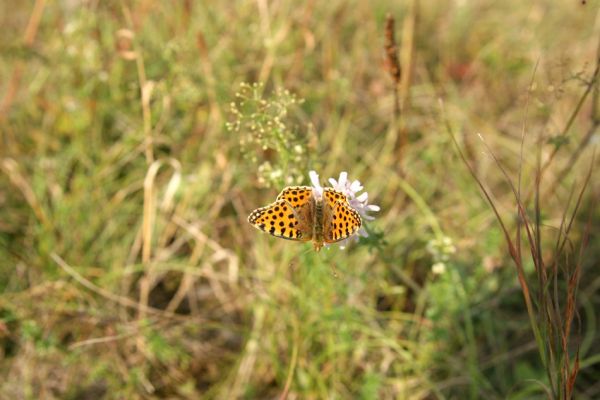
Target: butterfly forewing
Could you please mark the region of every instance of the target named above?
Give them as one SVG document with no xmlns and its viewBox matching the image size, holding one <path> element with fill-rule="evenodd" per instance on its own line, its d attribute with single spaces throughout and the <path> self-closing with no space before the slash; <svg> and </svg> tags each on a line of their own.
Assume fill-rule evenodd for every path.
<svg viewBox="0 0 600 400">
<path fill-rule="evenodd" d="M 295 186 L 293 187 L 288 187 L 282 190 L 282 191 L 278 196 L 276 200 L 284 200 L 288 202 L 294 209 L 300 208 L 309 203 L 313 200 L 313 190 L 311 187 L 303 186 Z"/>
<path fill-rule="evenodd" d="M 347 198 L 345 194 L 332 188 L 325 188 L 323 192 L 323 198 L 324 204 L 328 205 L 332 209 L 334 209 L 338 201 L 348 204 Z"/>
<path fill-rule="evenodd" d="M 309 203 L 299 207 L 293 207 L 290 203 L 283 199 L 279 199 L 271 205 L 254 210 L 247 219 L 253 226 L 274 236 L 292 240 L 297 240 L 304 241 L 311 240 L 312 235 L 310 230 L 307 226 L 306 215 Z"/>
</svg>

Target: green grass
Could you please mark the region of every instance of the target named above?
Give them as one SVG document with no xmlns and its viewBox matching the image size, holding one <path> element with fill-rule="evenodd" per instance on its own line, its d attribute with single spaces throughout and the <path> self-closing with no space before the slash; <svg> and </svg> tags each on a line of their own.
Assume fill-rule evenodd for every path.
<svg viewBox="0 0 600 400">
<path fill-rule="evenodd" d="M 598 185 L 594 174 L 585 187 L 586 172 L 599 166 L 594 154 L 600 117 L 597 81 L 593 80 L 599 57 L 598 0 L 526 4 L 519 1 L 349 2 L 163 2 L 153 1 L 51 2 L 39 1 L 0 3 L 0 102 L 0 398 L 30 399 L 135 398 L 330 398 L 467 399 L 593 399 L 600 396 L 599 288 Z M 335 246 L 315 254 L 311 245 L 275 239 L 252 228 L 245 219 L 253 209 L 271 203 L 285 184 L 308 184 L 308 170 L 317 170 L 323 184 L 343 171 L 363 183 L 371 201 L 382 209 L 367 226 L 371 236 L 343 250 Z M 516 269 L 497 218 L 465 162 L 483 185 L 511 237 L 529 220 L 537 247 L 531 258 L 525 239 Z M 402 75 L 396 86 L 384 61 L 387 13 L 393 16 Z M 567 349 L 562 348 L 559 328 L 571 294 L 574 307 Z M 574 368 L 578 348 L 579 370 L 571 392 L 562 392 L 562 368 Z M 531 290 L 531 308 L 527 308 L 518 276 L 521 271 Z M 508 179 L 517 186 L 520 174 L 522 195 L 515 200 Z M 581 191 L 581 201 L 570 229 L 565 229 Z M 567 284 L 577 270 L 579 286 Z M 550 268 L 547 281 L 538 265 Z"/>
</svg>

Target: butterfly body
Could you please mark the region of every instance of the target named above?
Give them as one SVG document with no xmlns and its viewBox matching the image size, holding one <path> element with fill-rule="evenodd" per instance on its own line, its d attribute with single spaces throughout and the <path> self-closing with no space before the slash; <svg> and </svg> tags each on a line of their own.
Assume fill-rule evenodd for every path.
<svg viewBox="0 0 600 400">
<path fill-rule="evenodd" d="M 314 246 L 317 251 L 322 247 L 325 240 L 324 238 L 323 213 L 323 200 L 315 200 L 315 211 L 313 221 L 313 242 Z"/>
<path fill-rule="evenodd" d="M 275 202 L 267 206 L 254 210 L 247 219 L 255 227 L 274 236 L 290 240 L 305 241 L 312 241 L 316 251 L 320 250 L 324 244 L 331 244 L 347 238 L 354 234 L 360 227 L 362 223 L 360 216 L 350 205 L 344 194 L 331 188 L 325 188 L 321 194 L 311 187 L 287 187 L 280 193 Z"/>
</svg>

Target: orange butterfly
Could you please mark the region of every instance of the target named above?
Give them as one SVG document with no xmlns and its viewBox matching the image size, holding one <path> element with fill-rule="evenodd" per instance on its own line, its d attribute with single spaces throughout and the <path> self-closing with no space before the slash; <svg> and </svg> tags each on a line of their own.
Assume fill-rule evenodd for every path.
<svg viewBox="0 0 600 400">
<path fill-rule="evenodd" d="M 329 188 L 324 188 L 322 198 L 314 188 L 306 186 L 286 187 L 278 196 L 275 202 L 265 207 L 259 208 L 253 211 L 248 218 L 249 223 L 255 227 L 274 236 L 296 241 L 313 241 L 314 249 L 318 251 L 326 244 L 334 243 L 350 237 L 358 231 L 362 224 L 361 218 L 357 211 L 351 207 L 346 196 L 342 192 Z"/>
</svg>

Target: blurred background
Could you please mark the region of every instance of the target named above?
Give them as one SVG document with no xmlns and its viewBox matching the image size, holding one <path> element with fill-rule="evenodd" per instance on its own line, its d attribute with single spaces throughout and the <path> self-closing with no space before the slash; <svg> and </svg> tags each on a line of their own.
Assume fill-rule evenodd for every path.
<svg viewBox="0 0 600 400">
<path fill-rule="evenodd" d="M 588 172 L 599 167 L 593 155 L 599 139 L 598 75 L 600 36 L 600 1 L 340 1 L 164 1 L 31 0 L 0 2 L 0 283 L 0 399 L 131 399 L 136 398 L 287 399 L 596 399 L 600 397 L 600 304 L 598 183 Z M 310 244 L 276 239 L 253 228 L 246 220 L 251 210 L 271 203 L 284 186 L 309 183 L 309 170 L 319 173 L 323 186 L 344 171 L 364 185 L 371 203 L 382 207 L 366 225 L 369 236 L 343 249 L 333 245 L 316 254 Z"/>
</svg>

